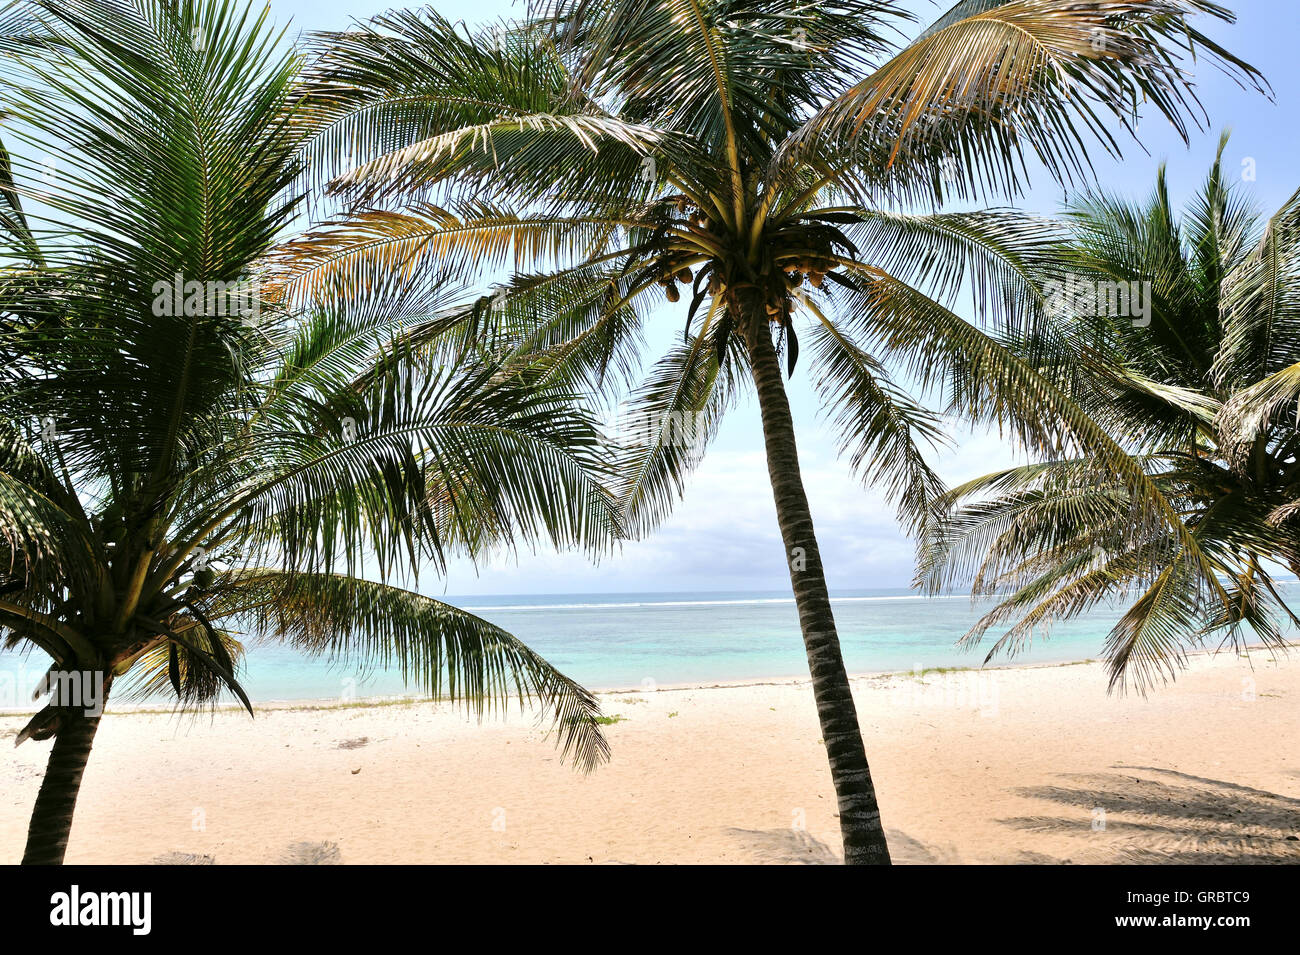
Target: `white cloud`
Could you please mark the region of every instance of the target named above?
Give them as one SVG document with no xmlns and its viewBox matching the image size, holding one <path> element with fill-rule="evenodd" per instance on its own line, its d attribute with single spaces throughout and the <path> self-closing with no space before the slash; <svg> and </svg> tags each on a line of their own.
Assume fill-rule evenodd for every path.
<svg viewBox="0 0 1300 955">
<path fill-rule="evenodd" d="M 447 588 L 449 593 L 606 592 L 717 590 L 774 590 L 788 588 L 789 581 L 763 452 L 714 449 L 688 482 L 685 496 L 667 522 L 646 540 L 624 543 L 620 552 L 593 566 L 579 555 L 521 554 L 517 564 L 498 562 L 475 578 L 462 567 L 454 568 Z M 803 455 L 802 472 L 830 585 L 835 589 L 908 586 L 911 580 L 914 550 L 880 491 L 864 487 L 852 477 L 825 434 L 813 428 Z M 948 481 L 964 479 L 1013 462 L 1009 451 L 995 438 L 975 436 L 936 460 Z"/>
</svg>

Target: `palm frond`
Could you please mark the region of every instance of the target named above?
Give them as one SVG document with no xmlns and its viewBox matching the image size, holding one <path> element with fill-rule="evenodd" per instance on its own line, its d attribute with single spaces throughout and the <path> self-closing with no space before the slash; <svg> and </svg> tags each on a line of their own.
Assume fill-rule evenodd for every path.
<svg viewBox="0 0 1300 955">
<path fill-rule="evenodd" d="M 468 612 L 417 593 L 376 582 L 336 575 L 282 573 L 251 568 L 230 582 L 233 601 L 243 605 L 223 608 L 214 616 L 246 621 L 266 639 L 281 640 L 301 651 L 353 666 L 396 668 L 403 677 L 431 695 L 462 703 L 481 717 L 494 707 L 504 707 L 513 695 L 522 704 L 533 701 L 550 713 L 563 756 L 572 758 L 576 766 L 589 771 L 610 758 L 608 744 L 600 730 L 598 700 L 506 631 Z"/>
<path fill-rule="evenodd" d="M 1056 0 L 962 0 L 930 29 L 877 70 L 825 106 L 804 128 L 802 139 L 842 138 L 878 169 L 881 188 L 894 193 L 908 190 L 917 179 L 932 183 L 933 195 L 1015 194 L 1027 172 L 1023 155 L 1030 151 L 1052 176 L 1067 183 L 1089 175 L 1085 152 L 1091 140 L 1117 156 L 1121 145 L 1113 129 L 1134 130 L 1141 101 L 1165 117 L 1186 140 L 1190 122 L 1199 127 L 1203 114 L 1183 62 L 1192 55 L 1212 63 L 1242 85 L 1267 89 L 1260 74 L 1191 25 L 1194 14 L 1232 21 L 1231 11 L 1205 0 L 1077 0 L 1064 5 Z"/>
<path fill-rule="evenodd" d="M 883 486 L 888 499 L 897 505 L 900 520 L 916 531 L 929 522 L 936 500 L 945 492 L 942 480 L 927 463 L 921 446 L 938 447 L 946 441 L 939 416 L 918 404 L 892 382 L 885 368 L 846 336 L 845 332 L 824 316 L 811 341 L 812 358 L 816 365 L 816 385 L 824 406 L 833 417 L 839 432 L 842 452 L 848 455 L 851 467 L 867 484 Z"/>
</svg>

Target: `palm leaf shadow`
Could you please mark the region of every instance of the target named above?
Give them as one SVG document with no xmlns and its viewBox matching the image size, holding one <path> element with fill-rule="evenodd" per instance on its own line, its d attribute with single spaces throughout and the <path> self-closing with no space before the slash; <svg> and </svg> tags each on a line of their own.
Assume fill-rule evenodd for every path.
<svg viewBox="0 0 1300 955">
<path fill-rule="evenodd" d="M 1063 784 L 1017 788 L 1016 795 L 1054 803 L 1069 810 L 1066 814 L 1006 818 L 1001 823 L 1026 832 L 1077 834 L 1078 858 L 1055 858 L 1025 846 L 1018 861 L 1033 863 L 1075 862 L 1149 864 L 1300 864 L 1300 799 L 1227 781 L 1198 776 L 1163 768 L 1119 765 L 1112 768 L 1126 772 L 1062 775 Z M 1092 828 L 1101 819 L 1105 828 Z"/>
</svg>

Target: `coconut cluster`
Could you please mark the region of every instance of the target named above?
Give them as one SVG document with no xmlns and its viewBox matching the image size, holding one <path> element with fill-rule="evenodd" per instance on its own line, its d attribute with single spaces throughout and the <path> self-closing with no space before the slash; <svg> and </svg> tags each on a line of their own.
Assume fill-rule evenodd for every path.
<svg viewBox="0 0 1300 955">
<path fill-rule="evenodd" d="M 690 284 L 693 279 L 693 273 L 691 269 L 683 264 L 679 267 L 669 263 L 657 280 L 658 284 L 665 288 L 665 293 L 669 302 L 676 302 L 680 300 L 680 293 L 676 283 Z"/>
<path fill-rule="evenodd" d="M 792 265 L 786 265 L 785 270 L 788 287 L 792 289 L 798 288 L 806 277 L 809 284 L 816 288 L 821 288 L 826 275 L 835 269 L 836 264 L 833 259 L 821 256 L 805 256 L 800 258 Z"/>
</svg>

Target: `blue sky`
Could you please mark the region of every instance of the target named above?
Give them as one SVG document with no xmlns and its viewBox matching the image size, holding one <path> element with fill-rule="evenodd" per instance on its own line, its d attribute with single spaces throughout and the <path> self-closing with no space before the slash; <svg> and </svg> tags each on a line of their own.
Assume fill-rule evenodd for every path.
<svg viewBox="0 0 1300 955">
<path fill-rule="evenodd" d="M 650 539 L 629 544 L 595 567 L 579 555 L 523 554 L 480 568 L 453 564 L 445 581 L 422 580 L 424 591 L 464 594 L 786 589 L 789 584 L 764 463 L 757 411 L 750 402 L 732 412 L 672 518 Z M 1112 191 L 1142 197 L 1150 191 L 1160 159 L 1168 162 L 1170 187 L 1177 201 L 1196 188 L 1212 161 L 1221 129 L 1232 129 L 1225 166 L 1240 171 L 1249 159 L 1256 180 L 1247 184 L 1263 208 L 1274 209 L 1300 186 L 1295 154 L 1299 145 L 1300 79 L 1295 43 L 1300 31 L 1300 4 L 1293 0 L 1219 0 L 1238 14 L 1233 27 L 1206 21 L 1203 28 L 1233 52 L 1262 70 L 1274 89 L 1274 102 L 1238 86 L 1205 64 L 1195 67 L 1199 93 L 1210 119 L 1187 147 L 1162 117 L 1139 126 L 1144 148 L 1128 143 L 1121 161 L 1093 152 L 1098 181 Z M 820 417 L 808 380 L 797 371 L 790 387 L 803 468 L 831 588 L 906 587 L 912 576 L 913 550 L 880 495 L 855 483 L 837 456 L 834 439 Z M 370 0 L 271 0 L 272 18 L 300 30 L 337 29 L 394 5 Z M 1015 453 L 999 436 L 954 429 L 955 447 L 933 456 L 942 475 L 950 484 L 1015 461 Z M 521 9 L 505 0 L 442 0 L 431 5 L 450 18 L 489 22 Z M 1038 176 L 1019 206 L 1049 214 L 1060 209 L 1063 191 L 1045 176 Z M 908 5 L 927 23 L 949 6 L 916 0 Z M 680 317 L 664 316 L 663 329 L 680 329 Z"/>
</svg>

